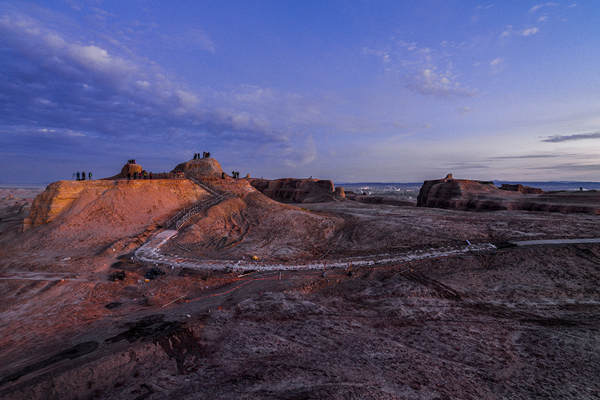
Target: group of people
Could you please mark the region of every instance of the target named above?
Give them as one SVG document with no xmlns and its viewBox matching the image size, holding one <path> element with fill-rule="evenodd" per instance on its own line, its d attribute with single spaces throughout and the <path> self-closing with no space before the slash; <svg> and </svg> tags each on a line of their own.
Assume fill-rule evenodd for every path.
<svg viewBox="0 0 600 400">
<path fill-rule="evenodd" d="M 127 179 L 129 180 L 134 179 L 153 179 L 153 175 L 152 172 L 148 173 L 148 172 L 144 170 L 144 171 L 137 173 L 139 172 L 132 172 L 134 173 L 129 172 L 127 175 Z"/>
<path fill-rule="evenodd" d="M 195 153 L 193 159 L 195 160 L 203 158 L 209 158 L 210 156 L 210 152 L 203 152 L 201 158 L 200 153 Z"/>
<path fill-rule="evenodd" d="M 86 172 L 82 171 L 83 172 L 79 172 L 73 173 L 73 178 L 77 180 L 78 181 L 82 180 L 86 180 Z M 88 180 L 92 180 L 92 174 L 90 171 L 87 176 L 88 176 Z"/>
<path fill-rule="evenodd" d="M 232 171 L 232 177 L 235 179 L 239 179 L 240 173 L 239 171 Z"/>
</svg>

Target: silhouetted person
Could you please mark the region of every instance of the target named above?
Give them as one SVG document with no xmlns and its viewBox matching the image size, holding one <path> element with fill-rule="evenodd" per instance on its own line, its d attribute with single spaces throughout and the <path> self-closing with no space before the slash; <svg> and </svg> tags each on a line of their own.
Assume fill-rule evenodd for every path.
<svg viewBox="0 0 600 400">
<path fill-rule="evenodd" d="M 80 179 L 80 172 L 78 172 L 76 173 L 77 179 L 78 182 Z"/>
<path fill-rule="evenodd" d="M 83 172 L 82 170 L 81 175 L 82 180 L 85 180 L 86 179 L 86 175 L 84 171 Z"/>
<path fill-rule="evenodd" d="M 131 172 L 128 172 L 127 177 L 128 180 L 131 180 Z"/>
<path fill-rule="evenodd" d="M 149 174 L 149 179 L 152 180 L 153 179 L 153 175 L 151 171 Z"/>
<path fill-rule="evenodd" d="M 225 179 L 225 174 L 223 171 L 221 177 L 223 179 Z"/>
</svg>

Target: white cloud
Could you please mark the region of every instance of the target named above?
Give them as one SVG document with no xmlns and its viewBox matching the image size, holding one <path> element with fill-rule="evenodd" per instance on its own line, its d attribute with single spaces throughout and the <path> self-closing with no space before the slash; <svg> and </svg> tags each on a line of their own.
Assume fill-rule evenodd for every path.
<svg viewBox="0 0 600 400">
<path fill-rule="evenodd" d="M 53 102 L 45 98 L 36 98 L 35 101 L 40 104 L 44 106 L 55 106 L 57 105 Z"/>
<path fill-rule="evenodd" d="M 464 96 L 468 97 L 476 95 L 476 91 L 463 87 L 457 80 L 456 76 L 449 71 L 439 72 L 434 68 L 423 68 L 414 78 L 414 80 L 407 85 L 409 89 L 424 95 L 436 95 L 444 97 L 449 96 Z"/>
<path fill-rule="evenodd" d="M 383 50 L 379 50 L 373 49 L 367 47 L 363 47 L 362 52 L 365 55 L 372 55 L 378 57 L 384 63 L 388 63 L 390 60 L 390 56 L 389 52 Z"/>
<path fill-rule="evenodd" d="M 513 32 L 513 26 L 511 25 L 507 25 L 504 31 L 501 32 L 500 36 L 501 38 L 505 38 L 511 36 Z"/>
<path fill-rule="evenodd" d="M 43 25 L 34 19 L 18 14 L 0 15 L 0 47 L 9 49 L 9 54 L 17 61 L 38 66 L 36 73 L 31 75 L 36 79 L 36 95 L 31 97 L 31 90 L 22 85 L 23 113 L 30 118 L 47 118 L 45 108 L 58 105 L 61 118 L 77 130 L 64 135 L 77 137 L 83 132 L 99 132 L 110 135 L 117 135 L 124 131 L 132 132 L 128 124 L 140 131 L 142 122 L 153 131 L 162 133 L 167 126 L 182 132 L 209 132 L 213 134 L 229 134 L 262 142 L 281 143 L 287 140 L 284 134 L 269 125 L 294 130 L 287 122 L 297 115 L 298 103 L 292 96 L 278 93 L 278 99 L 269 100 L 273 107 L 267 110 L 255 106 L 250 113 L 243 109 L 249 106 L 228 92 L 192 91 L 183 85 L 168 78 L 154 62 L 128 51 L 126 60 L 106 43 L 81 43 Z M 126 115 L 143 115 L 144 119 L 127 119 Z M 98 119 L 102 109 L 110 117 Z M 60 104 L 53 102 L 56 93 L 60 94 Z M 269 93 L 258 87 L 255 93 Z M 13 74 L 19 76 L 16 64 Z M 53 85 L 47 85 L 49 76 Z M 115 108 L 123 111 L 114 114 Z M 87 109 L 81 109 L 84 102 Z"/>
<path fill-rule="evenodd" d="M 284 163 L 289 167 L 296 168 L 301 166 L 306 165 L 314 161 L 317 157 L 317 150 L 315 142 L 312 135 L 308 135 L 305 140 L 303 144 L 297 145 L 293 147 L 291 146 L 287 147 L 284 151 L 284 155 L 285 159 Z"/>
<path fill-rule="evenodd" d="M 538 22 L 543 22 L 547 20 L 549 18 L 545 15 L 543 15 L 538 18 Z"/>
<path fill-rule="evenodd" d="M 89 63 L 93 65 L 104 66 L 108 65 L 113 61 L 106 50 L 94 45 L 84 46 L 72 45 L 71 49 L 73 57 L 78 59 L 84 63 Z"/>
<path fill-rule="evenodd" d="M 559 5 L 558 3 L 554 2 L 545 2 L 547 3 L 542 3 L 535 5 L 530 8 L 529 12 L 533 13 L 545 7 L 554 7 Z"/>
<path fill-rule="evenodd" d="M 539 31 L 540 30 L 536 27 L 530 27 L 532 28 L 527 28 L 521 31 L 520 34 L 525 37 L 537 34 Z"/>
<path fill-rule="evenodd" d="M 569 5 L 568 8 L 572 8 L 577 6 L 577 4 L 575 3 L 573 3 Z"/>
<path fill-rule="evenodd" d="M 494 73 L 498 73 L 499 72 L 503 69 L 504 65 L 504 59 L 500 57 L 498 57 L 492 60 L 491 60 L 489 64 L 492 72 Z"/>
<path fill-rule="evenodd" d="M 449 50 L 460 47 L 465 44 L 448 41 L 440 41 L 441 50 L 428 47 L 421 47 L 415 42 L 400 40 L 394 40 L 388 47 L 380 50 L 366 47 L 361 50 L 363 54 L 378 57 L 385 66 L 385 71 L 399 73 L 403 80 L 407 78 L 406 87 L 414 92 L 425 95 L 431 95 L 443 97 L 452 96 L 474 96 L 477 91 L 464 86 L 458 79 L 458 74 L 454 72 L 454 64 Z"/>
<path fill-rule="evenodd" d="M 195 28 L 189 30 L 188 37 L 190 42 L 194 44 L 201 49 L 209 52 L 214 53 L 216 49 L 216 47 L 213 41 L 207 33 L 201 29 Z"/>
</svg>

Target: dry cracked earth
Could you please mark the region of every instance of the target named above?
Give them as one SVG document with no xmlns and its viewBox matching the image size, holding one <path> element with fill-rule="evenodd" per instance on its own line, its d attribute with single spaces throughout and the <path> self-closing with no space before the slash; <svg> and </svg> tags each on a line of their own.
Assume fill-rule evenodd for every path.
<svg viewBox="0 0 600 400">
<path fill-rule="evenodd" d="M 113 259 L 94 257 L 33 259 L 9 253 L 7 243 L 17 237 L 15 220 L 24 217 L 24 208 L 4 203 L 0 223 L 0 248 L 4 247 L 0 268 L 0 399 L 562 399 L 600 399 L 600 244 L 501 247 L 493 251 L 383 266 L 329 270 L 242 273 L 160 268 L 131 262 L 130 254 L 116 254 Z M 529 212 L 468 212 L 361 204 L 348 201 L 301 206 L 321 215 L 332 215 L 347 222 L 333 240 L 339 254 L 390 252 L 460 243 L 465 240 L 503 242 L 510 239 L 595 237 L 600 216 L 548 214 Z"/>
</svg>

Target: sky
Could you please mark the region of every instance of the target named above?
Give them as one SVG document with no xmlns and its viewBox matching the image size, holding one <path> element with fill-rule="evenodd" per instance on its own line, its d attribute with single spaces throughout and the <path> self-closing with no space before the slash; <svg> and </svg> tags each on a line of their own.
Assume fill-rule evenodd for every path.
<svg viewBox="0 0 600 400">
<path fill-rule="evenodd" d="M 42 183 L 71 178 L 74 171 L 92 171 L 97 178 L 115 174 L 128 159 L 135 158 L 147 171 L 168 171 L 197 152 L 209 151 L 227 170 L 268 178 L 312 176 L 342 182 L 417 182 L 452 174 L 459 178 L 525 181 L 564 180 L 600 181 L 600 4 L 596 1 L 463 0 L 373 1 L 266 1 L 153 1 L 149 0 L 113 1 L 46 0 L 42 2 L 0 1 L 0 183 Z"/>
</svg>

